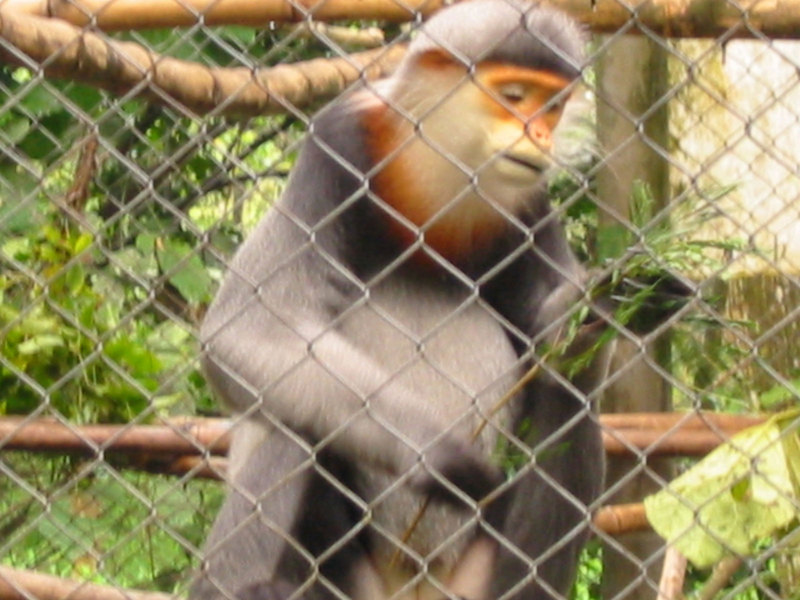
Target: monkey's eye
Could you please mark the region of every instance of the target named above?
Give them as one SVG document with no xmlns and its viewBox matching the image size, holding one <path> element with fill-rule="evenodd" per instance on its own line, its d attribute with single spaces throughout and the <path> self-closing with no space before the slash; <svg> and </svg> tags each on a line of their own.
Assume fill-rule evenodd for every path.
<svg viewBox="0 0 800 600">
<path fill-rule="evenodd" d="M 511 104 L 516 104 L 523 101 L 526 97 L 528 91 L 525 85 L 518 83 L 507 83 L 502 85 L 498 89 L 498 93 L 502 99 Z"/>
</svg>

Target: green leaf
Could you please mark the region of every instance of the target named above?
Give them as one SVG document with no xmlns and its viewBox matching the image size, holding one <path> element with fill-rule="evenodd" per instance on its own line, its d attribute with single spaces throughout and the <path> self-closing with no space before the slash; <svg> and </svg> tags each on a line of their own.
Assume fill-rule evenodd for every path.
<svg viewBox="0 0 800 600">
<path fill-rule="evenodd" d="M 65 109 L 52 113 L 39 120 L 36 127 L 32 129 L 19 144 L 19 148 L 32 159 L 44 159 L 57 150 L 60 157 L 64 150 L 62 145 L 64 134 L 69 127 L 74 124 L 74 119 Z"/>
<path fill-rule="evenodd" d="M 73 254 L 76 255 L 80 254 L 80 253 L 91 245 L 93 241 L 93 236 L 88 233 L 82 233 L 74 240 L 73 245 Z"/>
<path fill-rule="evenodd" d="M 63 338 L 56 334 L 42 334 L 32 337 L 21 343 L 17 347 L 18 353 L 22 355 L 32 355 L 57 347 L 63 346 L 64 342 Z"/>
<path fill-rule="evenodd" d="M 629 245 L 630 239 L 630 232 L 626 227 L 620 224 L 615 224 L 599 227 L 597 233 L 597 253 L 598 257 L 601 262 L 607 259 L 621 257 Z"/>
<path fill-rule="evenodd" d="M 633 225 L 641 229 L 647 226 L 652 221 L 655 204 L 655 200 L 651 191 L 648 183 L 640 180 L 635 180 L 632 185 L 630 208 L 630 220 Z"/>
<path fill-rule="evenodd" d="M 65 93 L 74 103 L 85 111 L 89 112 L 98 107 L 103 102 L 103 94 L 97 89 L 84 85 L 75 85 L 73 84 L 66 89 Z"/>
<path fill-rule="evenodd" d="M 758 396 L 759 404 L 765 410 L 777 407 L 796 397 L 800 394 L 800 379 L 794 379 L 790 381 L 788 386 L 782 383 L 776 385 Z"/>
<path fill-rule="evenodd" d="M 156 240 L 156 236 L 153 234 L 145 232 L 136 236 L 135 243 L 136 248 L 141 254 L 148 255 L 152 254 L 154 250 Z"/>
<path fill-rule="evenodd" d="M 24 320 L 20 322 L 19 329 L 23 334 L 36 336 L 46 334 L 50 334 L 55 330 L 59 330 L 62 324 L 59 319 L 52 315 L 44 312 L 42 305 L 38 305 L 34 310 L 32 310 Z"/>
<path fill-rule="evenodd" d="M 169 281 L 189 303 L 195 304 L 210 301 L 213 282 L 200 258 L 187 243 L 180 240 L 166 239 L 157 248 L 159 262 L 164 273 L 168 275 Z"/>
<path fill-rule="evenodd" d="M 257 39 L 257 29 L 253 27 L 240 26 L 234 25 L 231 25 L 220 28 L 221 33 L 228 39 L 235 40 L 245 49 L 255 43 Z"/>
<path fill-rule="evenodd" d="M 26 118 L 10 112 L 0 117 L 0 129 L 10 144 L 17 143 L 31 130 L 31 122 Z"/>
<path fill-rule="evenodd" d="M 660 492 L 645 499 L 645 507 L 648 519 L 657 533 L 674 546 L 699 568 L 709 567 L 729 555 L 750 555 L 757 551 L 759 542 L 779 533 L 797 517 L 795 506 L 798 496 L 795 477 L 800 470 L 796 430 L 784 430 L 783 423 L 794 422 L 788 416 L 774 418 L 761 425 L 749 428 L 735 435 L 729 443 L 722 445 Z"/>
<path fill-rule="evenodd" d="M 0 228 L 4 231 L 15 233 L 24 233 L 29 234 L 31 229 L 35 229 L 38 223 L 39 213 L 39 208 L 35 202 L 26 197 L 31 192 L 39 185 L 39 180 L 36 175 L 18 165 L 0 165 Z"/>
<path fill-rule="evenodd" d="M 792 479 L 793 486 L 796 492 L 800 489 L 800 441 L 798 435 L 794 434 L 782 436 L 782 442 L 787 459 L 789 469 Z"/>
<path fill-rule="evenodd" d="M 62 105 L 45 85 L 36 85 L 29 88 L 21 100 L 21 104 L 26 110 L 26 112 L 40 119 L 45 116 L 63 109 Z"/>
<path fill-rule="evenodd" d="M 2 251 L 5 255 L 13 258 L 17 260 L 24 260 L 30 256 L 33 243 L 32 239 L 19 237 L 13 237 L 6 240 L 2 245 Z"/>
<path fill-rule="evenodd" d="M 66 271 L 64 276 L 66 287 L 72 295 L 78 294 L 84 286 L 86 279 L 86 274 L 85 270 L 81 264 L 79 263 L 73 265 L 68 269 Z"/>
</svg>

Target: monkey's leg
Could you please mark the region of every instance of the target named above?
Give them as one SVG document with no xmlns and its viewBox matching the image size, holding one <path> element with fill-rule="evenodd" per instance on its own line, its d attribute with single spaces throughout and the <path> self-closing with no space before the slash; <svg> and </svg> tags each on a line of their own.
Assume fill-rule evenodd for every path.
<svg viewBox="0 0 800 600">
<path fill-rule="evenodd" d="M 285 583 L 277 580 L 276 573 L 279 559 L 285 550 L 289 534 L 296 520 L 300 502 L 310 482 L 312 472 L 303 466 L 309 459 L 307 450 L 278 430 L 269 431 L 260 424 L 248 421 L 239 425 L 234 431 L 232 447 L 229 457 L 231 488 L 205 544 L 205 563 L 194 581 L 189 595 L 192 600 L 208 600 L 235 597 L 237 591 L 253 586 L 270 587 L 275 579 L 276 588 L 288 589 Z"/>
<path fill-rule="evenodd" d="M 316 455 L 309 484 L 299 502 L 298 520 L 292 529 L 293 538 L 303 551 L 298 551 L 296 546 L 284 554 L 278 568 L 279 574 L 299 586 L 303 585 L 303 592 L 297 596 L 298 600 L 334 600 L 345 596 L 354 600 L 380 600 L 378 593 L 379 581 L 368 558 L 366 539 L 366 528 L 369 521 L 365 516 L 365 506 L 358 500 L 353 485 L 354 468 L 347 460 L 323 450 Z"/>
<path fill-rule="evenodd" d="M 588 508 L 602 492 L 604 476 L 604 456 L 600 428 L 582 402 L 553 382 L 540 381 L 530 387 L 524 418 L 530 418 L 532 446 L 537 452 L 535 463 L 510 490 L 509 507 L 502 530 L 505 540 L 501 541 L 491 599 L 547 600 L 567 597 L 574 578 L 579 554 L 590 534 Z"/>
<path fill-rule="evenodd" d="M 357 527 L 360 511 L 346 496 L 350 476 L 347 466 L 339 459 L 318 454 L 313 459 L 302 445 L 277 429 L 267 432 L 261 424 L 248 422 L 235 432 L 230 461 L 231 465 L 232 489 L 219 514 L 206 543 L 206 566 L 193 584 L 190 596 L 193 600 L 205 600 L 229 598 L 245 600 L 282 600 L 291 596 L 299 600 L 335 598 L 332 587 L 348 595 L 356 582 L 356 569 L 366 556 Z"/>
<path fill-rule="evenodd" d="M 447 585 L 448 589 L 452 595 L 467 600 L 482 600 L 487 598 L 492 577 L 497 553 L 497 543 L 488 537 L 480 535 L 466 549 L 455 568 Z"/>
</svg>

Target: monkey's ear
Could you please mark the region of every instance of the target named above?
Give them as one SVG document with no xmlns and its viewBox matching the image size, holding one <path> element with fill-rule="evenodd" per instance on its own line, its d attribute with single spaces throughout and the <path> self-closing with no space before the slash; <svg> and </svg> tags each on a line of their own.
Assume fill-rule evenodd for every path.
<svg viewBox="0 0 800 600">
<path fill-rule="evenodd" d="M 414 58 L 416 65 L 423 68 L 441 71 L 445 69 L 459 68 L 463 69 L 467 68 L 462 62 L 453 57 L 454 56 L 442 48 L 432 48 L 421 53 Z"/>
</svg>

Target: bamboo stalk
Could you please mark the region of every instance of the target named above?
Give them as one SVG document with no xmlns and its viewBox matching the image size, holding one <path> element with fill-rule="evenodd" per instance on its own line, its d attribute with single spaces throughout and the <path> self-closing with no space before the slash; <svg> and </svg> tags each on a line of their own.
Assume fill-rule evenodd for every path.
<svg viewBox="0 0 800 600">
<path fill-rule="evenodd" d="M 730 432 L 724 431 L 719 433 L 711 431 L 693 430 L 685 430 L 667 431 L 656 429 L 624 429 L 603 429 L 603 442 L 607 455 L 629 455 L 635 453 L 645 454 L 649 457 L 662 456 L 704 456 L 729 438 Z"/>
<path fill-rule="evenodd" d="M 722 430 L 734 432 L 763 422 L 765 417 L 757 416 L 702 412 L 698 413 L 669 412 L 667 413 L 612 413 L 600 415 L 603 425 L 610 428 L 637 429 L 657 429 L 665 431 L 674 427 L 678 427 L 682 430 L 695 430 L 704 429 L 709 431 Z"/>
<path fill-rule="evenodd" d="M 671 546 L 666 549 L 659 586 L 657 600 L 683 600 L 683 595 L 682 591 L 686 574 L 687 560 L 678 550 Z"/>
<path fill-rule="evenodd" d="M 633 503 L 631 504 L 624 504 L 604 506 L 598 510 L 593 519 L 594 526 L 605 533 L 612 536 L 631 532 L 649 530 L 650 526 L 647 520 L 643 503 Z"/>
</svg>

